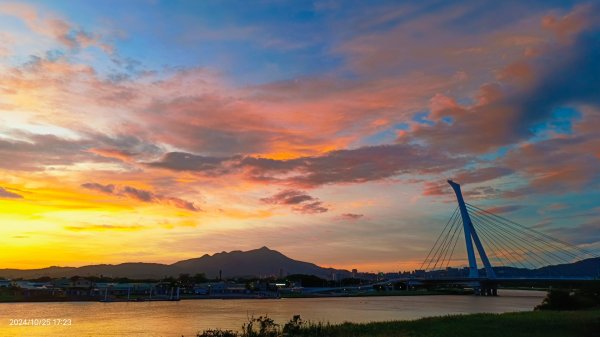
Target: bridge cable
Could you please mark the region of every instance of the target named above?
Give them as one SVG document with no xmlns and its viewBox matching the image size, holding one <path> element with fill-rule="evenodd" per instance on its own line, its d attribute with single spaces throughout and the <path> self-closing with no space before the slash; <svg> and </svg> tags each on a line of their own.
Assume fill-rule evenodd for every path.
<svg viewBox="0 0 600 337">
<path fill-rule="evenodd" d="M 521 250 L 525 252 L 523 255 L 524 259 L 532 265 L 532 268 L 526 268 L 531 270 L 529 272 L 541 273 L 540 268 L 549 265 L 558 264 L 555 262 L 551 260 L 553 259 L 548 260 L 550 257 L 543 247 L 541 248 L 535 244 L 535 241 L 529 241 L 523 238 L 519 234 L 515 235 L 513 239 L 519 239 L 517 240 L 511 240 L 508 236 L 511 232 L 507 231 L 507 228 L 503 227 L 494 227 L 493 232 L 497 233 L 508 238 L 513 246 L 518 246 Z M 537 253 L 537 250 L 528 250 L 527 247 L 529 245 L 541 250 L 541 253 L 544 253 L 548 255 L 541 255 Z M 550 274 L 548 275 L 555 273 L 548 270 L 544 270 Z M 532 260 L 536 260 L 536 264 L 532 264 Z"/>
<path fill-rule="evenodd" d="M 478 210 L 486 213 L 505 222 L 512 224 L 527 231 L 534 233 L 550 241 L 550 242 L 559 243 L 586 255 L 593 257 L 600 257 L 600 256 L 575 245 L 572 244 L 559 239 L 554 238 L 544 233 L 530 228 L 522 225 L 511 220 L 503 217 L 469 204 L 466 204 Z M 576 259 L 580 256 L 575 255 Z"/>
<path fill-rule="evenodd" d="M 447 268 L 449 264 L 452 255 L 457 243 L 460 238 L 460 234 L 462 233 L 462 229 L 463 227 L 459 223 L 456 228 L 455 231 L 452 236 L 445 254 L 441 264 L 440 267 L 443 268 Z M 449 248 L 452 247 L 452 249 Z"/>
<path fill-rule="evenodd" d="M 549 244 L 544 240 L 531 234 L 502 222 L 496 220 L 490 217 L 481 215 L 485 218 L 493 222 L 502 226 L 504 230 L 511 231 L 516 237 L 530 245 L 534 246 L 547 255 L 552 255 L 562 263 L 568 263 L 572 261 L 563 257 L 558 254 L 568 255 L 572 258 L 577 258 L 577 256 L 570 252 L 566 251 L 562 247 L 558 247 Z M 521 236 L 527 236 L 535 241 L 530 241 L 526 240 Z M 558 252 L 556 251 L 558 248 Z"/>
<path fill-rule="evenodd" d="M 507 253 L 507 249 L 503 247 L 499 248 L 491 234 L 484 230 L 483 226 L 478 220 L 476 225 L 474 222 L 474 226 L 478 227 L 478 233 L 481 233 L 485 240 L 490 243 L 487 245 L 489 249 L 490 248 L 501 265 L 506 266 L 507 261 L 514 265 L 520 264 L 523 268 L 528 269 L 522 262 L 517 259 L 512 260 L 514 259 Z M 502 258 L 501 258 L 497 252 L 499 252 L 502 254 Z"/>
<path fill-rule="evenodd" d="M 440 239 L 445 231 L 447 227 L 454 218 L 459 208 L 457 205 L 452 215 L 444 227 L 444 228 L 438 237 L 436 241 L 430 250 L 427 256 L 423 262 L 420 267 L 421 270 L 425 270 L 423 268 L 425 264 L 428 261 L 431 254 L 436 247 Z"/>
<path fill-rule="evenodd" d="M 451 221 L 452 222 L 456 215 L 459 209 L 459 207 L 457 206 L 449 220 L 447 222 L 434 244 L 430 250 L 427 256 L 423 262 L 420 267 L 420 270 L 426 270 L 422 268 L 425 266 L 423 265 L 428 262 L 429 258 L 436 247 L 440 239 L 443 235 Z"/>
<path fill-rule="evenodd" d="M 457 237 L 455 241 L 450 255 L 446 264 L 446 269 L 447 269 L 449 265 L 456 247 L 457 244 L 460 239 L 461 236 L 463 231 L 463 226 L 459 226 L 459 232 Z"/>
<path fill-rule="evenodd" d="M 452 222 L 448 228 L 447 232 L 442 233 L 444 236 L 437 246 L 433 254 L 428 262 L 426 267 L 425 270 L 429 270 L 431 266 L 434 261 L 438 261 L 440 252 L 441 252 L 450 232 L 451 232 L 454 227 L 456 223 L 456 217 Z"/>
<path fill-rule="evenodd" d="M 527 267 L 521 261 L 517 260 L 522 267 L 530 272 L 539 272 L 540 267 L 546 265 L 553 264 L 544 259 L 545 262 L 541 262 L 542 257 L 530 251 L 526 251 L 525 254 L 521 255 L 525 258 L 523 260 L 529 263 L 532 267 Z M 484 235 L 491 235 L 497 238 L 499 232 L 495 230 L 491 230 L 486 225 L 481 232 L 482 234 L 485 233 Z M 522 250 L 525 248 L 521 245 L 516 242 L 510 241 L 511 244 L 514 248 L 516 246 Z M 534 264 L 526 258 L 528 255 L 529 259 L 534 258 L 538 264 Z M 513 265 L 516 266 L 516 264 Z"/>
<path fill-rule="evenodd" d="M 484 227 L 492 233 L 496 234 L 497 237 L 508 246 L 512 247 L 515 253 L 518 253 L 520 258 L 524 259 L 528 257 L 534 259 L 539 265 L 549 264 L 553 263 L 542 256 L 537 254 L 536 252 L 529 249 L 529 244 L 533 244 L 531 242 L 523 240 L 517 235 L 509 231 L 505 228 L 498 226 L 498 224 L 493 222 L 489 219 L 482 217 L 478 217 L 482 222 L 485 226 Z M 533 264 L 529 261 L 535 269 L 538 265 Z"/>
<path fill-rule="evenodd" d="M 436 262 L 435 263 L 433 267 L 433 270 L 437 265 L 439 261 L 446 246 L 446 243 L 452 230 L 457 223 L 457 218 L 459 217 L 455 218 L 451 226 L 445 236 L 443 240 L 440 244 L 437 251 L 435 253 L 434 257 Z M 428 263 L 428 269 L 429 267 L 430 263 L 429 265 Z M 430 262 L 433 262 L 433 258 L 432 261 Z"/>
<path fill-rule="evenodd" d="M 491 240 L 489 243 L 489 238 L 485 232 L 480 230 L 478 231 L 479 237 L 485 250 L 485 247 L 487 247 L 486 252 L 488 256 L 489 260 L 493 258 L 498 262 L 497 266 L 499 266 L 503 264 L 501 259 L 500 259 L 498 254 L 495 250 L 491 245 Z M 473 222 L 472 222 L 474 229 L 477 225 Z M 487 271 L 486 269 L 486 273 L 487 275 Z M 490 254 L 491 251 L 491 256 Z"/>
<path fill-rule="evenodd" d="M 502 237 L 495 231 L 490 230 L 484 222 L 476 217 L 479 226 L 480 231 L 482 235 L 486 235 L 489 239 L 495 246 L 499 250 L 503 253 L 507 260 L 516 266 L 519 265 L 524 268 L 528 269 L 532 267 L 535 268 L 535 265 L 526 259 L 522 257 L 523 255 L 522 250 L 520 251 L 518 246 L 515 245 L 510 242 L 506 241 L 506 238 Z M 526 266 L 525 262 L 529 263 L 530 266 Z"/>
<path fill-rule="evenodd" d="M 494 223 L 489 221 L 489 219 L 484 218 L 474 214 L 472 216 L 479 220 L 486 230 L 489 230 L 491 234 L 495 236 L 498 243 L 503 244 L 507 247 L 509 247 L 509 251 L 519 254 L 518 258 L 527 261 L 525 258 L 532 253 L 522 244 L 518 241 L 513 239 L 506 233 L 500 230 Z M 538 263 L 542 264 L 550 262 L 540 257 L 536 254 L 531 255 L 536 261 Z M 536 265 L 531 263 L 531 261 L 528 261 L 534 269 Z"/>
<path fill-rule="evenodd" d="M 521 228 L 539 235 L 548 239 L 548 240 L 556 242 L 579 251 L 586 254 L 595 257 L 599 257 L 595 254 L 577 246 L 561 240 L 552 237 L 544 233 L 527 227 L 508 219 L 490 212 L 469 204 L 472 207 L 489 214 L 494 217 L 501 219 L 505 222 L 510 223 Z"/>
<path fill-rule="evenodd" d="M 429 269 L 434 271 L 443 255 L 447 247 L 447 243 L 449 242 L 450 235 L 456 227 L 460 226 L 460 217 L 456 217 L 453 222 L 446 236 L 440 245 L 440 247 L 435 256 L 435 261 L 434 265 Z"/>
<path fill-rule="evenodd" d="M 521 229 L 515 227 L 491 217 L 481 214 L 482 218 L 487 219 L 497 224 L 502 225 L 503 229 L 511 231 L 516 238 L 538 249 L 547 255 L 551 255 L 563 263 L 568 263 L 572 261 L 563 257 L 558 254 L 561 253 L 565 255 L 565 249 L 557 246 L 550 244 L 546 241 L 530 233 L 526 232 Z M 573 258 L 577 258 L 577 256 L 570 252 L 566 251 L 566 255 L 569 255 Z M 526 236 L 534 240 L 533 241 L 529 241 L 522 237 L 522 235 Z M 555 252 L 557 248 L 560 252 Z M 544 259 L 547 263 L 549 261 Z M 547 247 L 542 247 L 545 245 Z"/>
<path fill-rule="evenodd" d="M 441 258 L 442 256 L 440 267 L 444 266 L 445 259 L 450 249 L 450 247 L 454 241 L 455 236 L 461 226 L 461 221 L 458 221 L 453 233 L 449 240 L 448 241 L 442 253 L 441 251 Z M 434 270 L 437 266 L 437 261 L 435 265 L 434 266 Z"/>
<path fill-rule="evenodd" d="M 520 249 L 524 254 L 522 255 L 525 261 L 526 261 L 532 265 L 532 269 L 539 273 L 541 267 L 548 265 L 558 264 L 551 259 L 549 259 L 553 256 L 560 261 L 565 261 L 562 257 L 545 250 L 546 247 L 541 247 L 534 241 L 529 241 L 523 238 L 517 233 L 516 235 L 501 224 L 499 225 L 503 227 L 499 227 L 493 223 L 489 229 L 485 226 L 486 230 L 489 230 L 497 235 L 505 238 L 509 244 Z M 533 264 L 531 260 L 535 260 L 537 264 Z M 530 251 L 528 248 L 535 248 Z M 513 235 L 515 237 L 509 237 L 509 235 Z M 541 254 L 537 254 L 539 250 Z M 550 271 L 546 270 L 551 274 Z"/>
</svg>

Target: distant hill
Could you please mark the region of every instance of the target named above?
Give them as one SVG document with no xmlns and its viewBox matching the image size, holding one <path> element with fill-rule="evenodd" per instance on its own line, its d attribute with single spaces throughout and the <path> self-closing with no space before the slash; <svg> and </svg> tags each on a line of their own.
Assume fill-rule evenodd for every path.
<svg viewBox="0 0 600 337">
<path fill-rule="evenodd" d="M 504 275 L 509 275 L 515 277 L 547 277 L 558 276 L 581 277 L 600 277 L 600 257 L 595 258 L 591 258 L 571 263 L 547 266 L 536 269 L 531 269 L 508 267 L 493 267 L 496 273 L 500 278 Z"/>
<path fill-rule="evenodd" d="M 11 278 L 21 278 L 30 279 L 45 276 L 54 277 L 91 276 L 126 277 L 133 279 L 157 279 L 169 276 L 177 276 L 183 273 L 192 274 L 203 273 L 209 278 L 214 278 L 218 276 L 221 269 L 223 277 L 252 276 L 278 276 L 280 272 L 284 275 L 293 274 L 305 274 L 318 276 L 324 278 L 330 278 L 333 272 L 343 277 L 347 277 L 351 275 L 347 270 L 340 270 L 329 268 L 324 268 L 311 263 L 299 261 L 289 258 L 277 251 L 263 247 L 259 249 L 244 251 L 237 251 L 217 253 L 212 256 L 207 254 L 201 257 L 180 261 L 170 265 L 153 263 L 126 263 L 114 265 L 106 264 L 77 267 L 52 267 L 26 270 L 16 269 L 0 269 L 0 277 Z"/>
<path fill-rule="evenodd" d="M 0 269 L 0 277 L 13 279 L 18 278 L 30 279 L 45 276 L 54 277 L 91 276 L 124 277 L 134 279 L 158 279 L 170 276 L 176 277 L 183 273 L 192 274 L 203 273 L 209 278 L 217 278 L 221 269 L 223 278 L 243 276 L 255 276 L 260 277 L 284 275 L 299 274 L 314 275 L 329 280 L 334 273 L 343 278 L 352 276 L 349 271 L 321 267 L 312 263 L 304 262 L 292 259 L 277 251 L 263 247 L 256 250 L 223 252 L 177 262 L 169 265 L 153 263 L 126 263 L 114 265 L 109 264 L 91 265 L 79 267 L 59 267 L 55 266 L 46 268 L 25 270 L 17 269 Z M 572 263 L 548 266 L 537 269 L 529 269 L 509 267 L 493 267 L 499 277 L 510 275 L 519 277 L 550 276 L 600 277 L 600 258 L 592 258 Z"/>
<path fill-rule="evenodd" d="M 29 269 L 25 270 L 17 269 L 0 269 L 0 277 L 9 278 L 22 278 L 27 279 L 36 278 L 44 276 L 48 276 L 52 278 L 78 276 L 98 276 L 102 275 L 110 277 L 124 277 L 138 279 L 143 279 L 162 278 L 166 276 L 174 276 L 179 275 L 171 266 L 162 264 L 150 263 L 124 263 L 115 265 L 108 264 L 90 265 L 79 267 L 59 267 L 55 266 L 39 269 Z"/>
<path fill-rule="evenodd" d="M 535 271 L 540 275 L 549 274 L 547 273 L 558 275 L 568 275 L 574 277 L 584 277 L 588 276 L 595 277 L 600 277 L 600 258 L 591 258 L 568 264 L 563 264 L 539 268 Z"/>
<path fill-rule="evenodd" d="M 351 274 L 347 271 L 320 267 L 312 263 L 304 262 L 291 259 L 279 252 L 265 247 L 244 252 L 240 251 L 224 252 L 211 255 L 205 255 L 201 257 L 177 262 L 171 265 L 181 270 L 198 271 L 204 272 L 209 278 L 219 274 L 219 270 L 222 270 L 224 277 L 239 276 L 264 276 L 284 274 L 303 274 L 314 275 L 326 278 L 330 278 L 333 273 L 341 273 L 347 275 Z"/>
</svg>

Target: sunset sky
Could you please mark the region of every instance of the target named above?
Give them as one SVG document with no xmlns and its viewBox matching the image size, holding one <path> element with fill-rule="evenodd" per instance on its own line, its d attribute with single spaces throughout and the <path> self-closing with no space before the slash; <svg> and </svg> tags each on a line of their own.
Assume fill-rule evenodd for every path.
<svg viewBox="0 0 600 337">
<path fill-rule="evenodd" d="M 593 2 L 559 1 L 162 1 L 8 1 L 0 0 L 0 268 L 29 268 L 143 261 L 169 263 L 222 251 L 245 250 L 267 246 L 293 258 L 328 266 L 369 271 L 395 271 L 417 268 L 455 208 L 455 198 L 445 179 L 460 182 L 468 202 L 587 249 L 600 249 L 600 7 Z"/>
</svg>

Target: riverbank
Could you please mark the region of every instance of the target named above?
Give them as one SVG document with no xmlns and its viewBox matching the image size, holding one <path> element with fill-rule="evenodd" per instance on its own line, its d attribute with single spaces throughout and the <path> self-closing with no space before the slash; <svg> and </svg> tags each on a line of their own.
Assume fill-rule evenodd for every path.
<svg viewBox="0 0 600 337">
<path fill-rule="evenodd" d="M 249 299 L 224 300 L 220 299 L 138 302 L 121 302 L 105 303 L 97 302 L 9 303 L 0 303 L 0 336 L 57 336 L 72 337 L 97 336 L 99 325 L 105 330 L 116 336 L 139 336 L 141 331 L 151 331 L 153 336 L 195 336 L 199 332 L 209 329 L 239 330 L 249 316 L 257 317 L 266 315 L 282 325 L 295 315 L 300 315 L 304 320 L 328 322 L 335 325 L 347 322 L 361 323 L 409 320 L 416 320 L 424 317 L 487 312 L 496 313 L 528 311 L 541 303 L 546 293 L 542 292 L 507 291 L 496 297 L 442 295 L 424 296 L 335 297 L 329 298 L 304 298 L 271 300 Z M 67 327 L 55 326 L 48 327 L 8 326 L 9 319 L 20 318 L 39 318 L 39 317 L 72 319 L 73 324 Z"/>
<path fill-rule="evenodd" d="M 336 293 L 335 292 L 322 294 L 316 293 L 283 293 L 279 294 L 275 293 L 261 294 L 249 293 L 251 294 L 226 294 L 204 295 L 181 295 L 179 300 L 212 300 L 216 299 L 233 300 L 239 299 L 243 300 L 254 299 L 304 298 L 326 298 L 349 297 L 374 297 L 397 296 L 421 296 L 444 295 L 473 295 L 472 289 L 449 289 L 447 290 L 433 290 L 427 291 L 423 290 L 407 291 L 372 291 L 368 292 Z M 136 296 L 131 296 L 129 299 L 125 296 L 111 296 L 105 301 L 103 296 L 55 296 L 43 295 L 25 296 L 19 293 L 15 294 L 4 292 L 0 292 L 0 303 L 31 302 L 99 302 L 135 302 L 158 301 L 168 301 L 173 299 L 167 296 L 159 296 L 152 298 Z"/>
<path fill-rule="evenodd" d="M 391 296 L 420 296 L 443 295 L 473 295 L 474 293 L 473 289 L 460 289 L 435 290 L 403 290 L 381 291 L 356 292 L 340 293 L 330 293 L 326 294 L 312 293 L 283 293 L 279 296 L 282 298 L 312 298 L 335 297 L 368 297 Z"/>
<path fill-rule="evenodd" d="M 591 337 L 600 335 L 600 309 L 595 310 L 577 311 L 542 311 L 520 312 L 497 314 L 474 314 L 424 318 L 410 321 L 395 321 L 360 324 L 352 323 L 345 323 L 337 325 L 303 324 L 296 329 L 288 330 L 286 337 L 302 336 L 345 337 L 349 336 L 358 337 L 432 337 L 436 336 L 453 337 L 504 337 L 508 336 L 513 337 Z M 233 333 L 225 336 L 236 337 L 242 337 L 246 335 Z M 197 337 L 218 336 L 204 333 Z M 281 334 L 274 334 L 268 336 L 281 336 Z"/>
</svg>

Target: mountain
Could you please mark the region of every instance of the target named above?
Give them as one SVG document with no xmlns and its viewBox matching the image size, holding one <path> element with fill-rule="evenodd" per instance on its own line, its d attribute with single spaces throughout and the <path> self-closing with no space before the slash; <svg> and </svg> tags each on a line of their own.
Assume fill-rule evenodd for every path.
<svg viewBox="0 0 600 337">
<path fill-rule="evenodd" d="M 500 278 L 504 275 L 508 275 L 512 277 L 550 277 L 557 276 L 580 277 L 600 277 L 600 258 L 596 257 L 597 258 L 590 258 L 570 263 L 546 266 L 536 269 L 530 269 L 510 267 L 493 267 L 496 273 Z"/>
<path fill-rule="evenodd" d="M 270 249 L 266 247 L 261 248 L 244 252 L 240 251 L 224 252 L 215 254 L 211 256 L 207 255 L 197 258 L 181 261 L 171 265 L 181 270 L 197 271 L 204 272 L 209 278 L 219 274 L 219 270 L 222 270 L 224 277 L 239 276 L 264 276 L 284 274 L 308 274 L 326 278 L 330 278 L 333 273 L 342 273 L 350 276 L 349 271 L 343 271 L 327 268 L 323 268 L 311 263 L 294 260 L 285 256 L 281 253 Z"/>
<path fill-rule="evenodd" d="M 556 265 L 552 266 L 543 267 L 536 270 L 538 275 L 568 275 L 572 277 L 600 277 L 600 258 L 591 258 L 583 260 L 572 263 Z"/>
<path fill-rule="evenodd" d="M 177 262 L 170 265 L 153 263 L 134 263 L 90 265 L 79 267 L 52 267 L 26 270 L 16 269 L 0 269 L 0 277 L 9 278 L 23 278 L 28 279 L 46 276 L 52 277 L 91 276 L 126 277 L 133 279 L 158 279 L 168 276 L 177 276 L 183 273 L 192 274 L 203 273 L 210 278 L 217 277 L 222 270 L 222 277 L 251 276 L 273 276 L 292 274 L 306 274 L 318 276 L 324 278 L 330 278 L 333 273 L 339 274 L 342 278 L 352 275 L 347 271 L 321 267 L 311 263 L 294 260 L 277 251 L 263 247 L 255 250 L 225 252 L 217 253 L 211 256 L 207 254 L 201 257 Z"/>
<path fill-rule="evenodd" d="M 90 265 L 79 267 L 59 267 L 55 266 L 39 269 L 30 269 L 26 270 L 16 269 L 0 269 L 0 277 L 11 278 L 20 278 L 29 279 L 47 276 L 54 278 L 76 276 L 98 276 L 102 275 L 112 277 L 124 277 L 138 279 L 144 279 L 161 278 L 167 276 L 176 276 L 180 274 L 168 265 L 151 263 L 125 263 L 116 265 L 107 264 Z"/>
<path fill-rule="evenodd" d="M 177 262 L 169 265 L 154 263 L 134 263 L 89 265 L 80 267 L 59 267 L 55 266 L 46 268 L 26 270 L 16 269 L 0 269 L 0 277 L 13 279 L 18 278 L 30 279 L 45 276 L 53 277 L 90 276 L 126 277 L 133 279 L 159 279 L 168 276 L 176 277 L 180 274 L 184 273 L 192 275 L 203 272 L 208 278 L 218 277 L 220 270 L 225 278 L 240 276 L 278 276 L 280 272 L 284 275 L 297 274 L 306 274 L 328 279 L 335 273 L 340 277 L 350 277 L 351 273 L 346 270 L 342 270 L 321 267 L 312 263 L 304 262 L 292 259 L 277 251 L 263 247 L 256 250 L 223 252 Z M 529 269 L 509 267 L 493 267 L 499 277 L 506 275 L 521 277 L 548 276 L 600 277 L 600 258 L 592 258 L 572 263 L 548 266 L 537 269 Z"/>
</svg>

